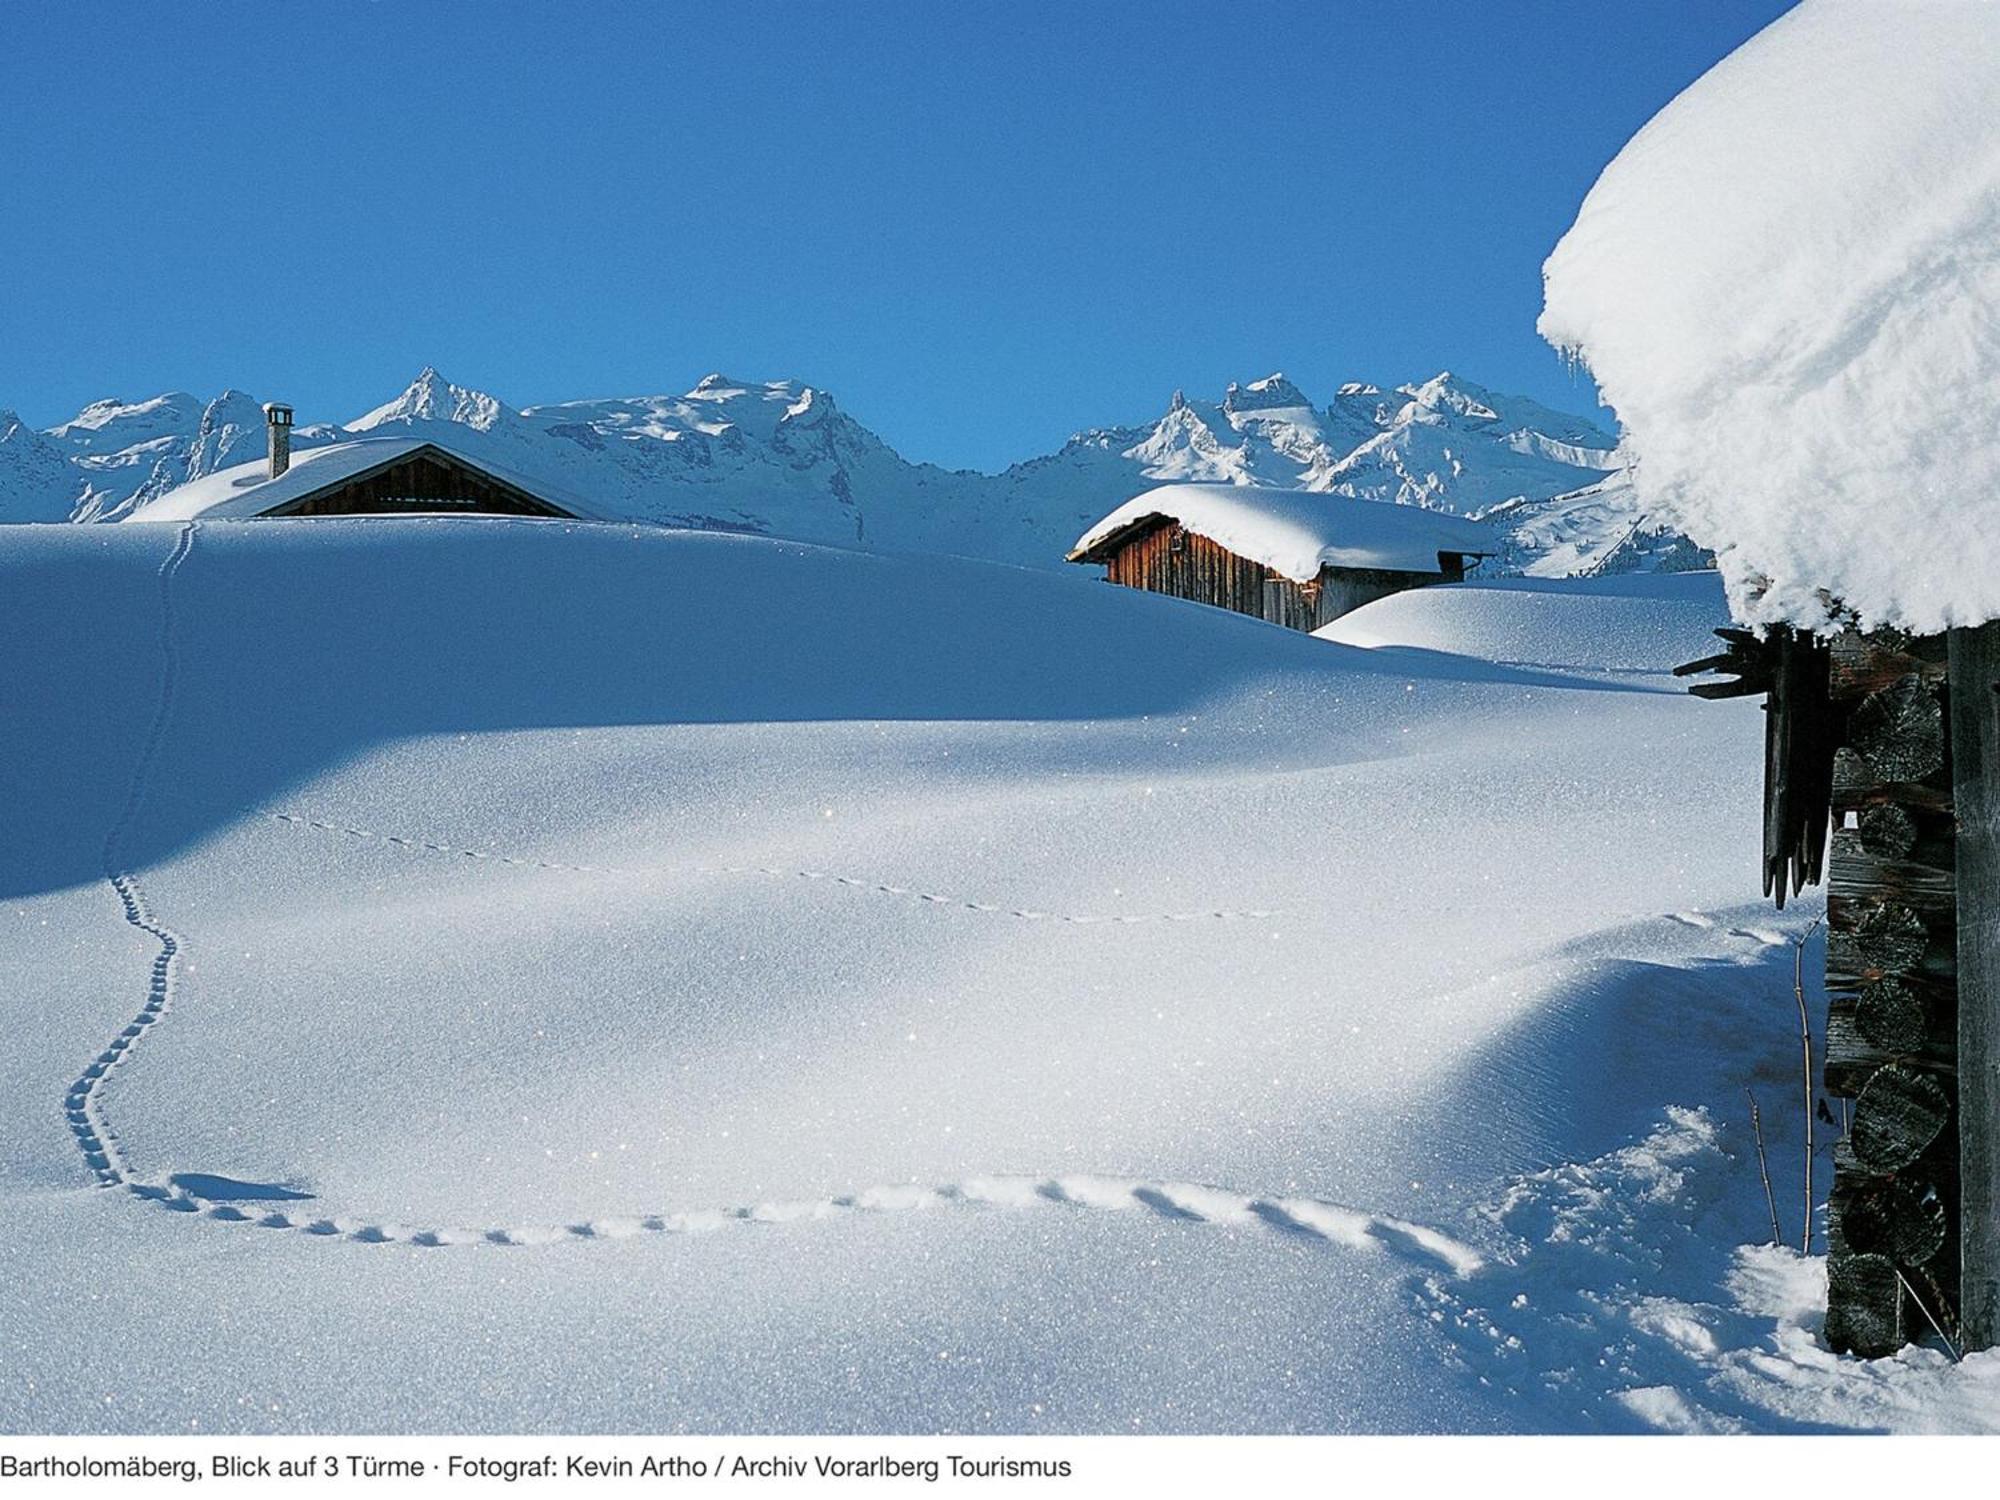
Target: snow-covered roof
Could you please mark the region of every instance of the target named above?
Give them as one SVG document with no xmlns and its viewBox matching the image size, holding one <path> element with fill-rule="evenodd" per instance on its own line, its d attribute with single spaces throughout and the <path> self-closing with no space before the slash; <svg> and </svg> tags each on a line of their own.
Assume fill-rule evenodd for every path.
<svg viewBox="0 0 2000 1500">
<path fill-rule="evenodd" d="M 1582 356 L 1620 417 L 1642 504 L 1715 551 L 1737 616 L 1752 623 L 1823 624 L 1843 606 L 1862 620 L 1926 633 L 2000 617 L 2000 5 L 1911 0 L 1806 0 L 1704 75 L 1643 128 L 1607 167 L 1547 264 L 1543 335 Z"/>
<path fill-rule="evenodd" d="M 401 459 L 424 448 L 434 448 L 457 461 L 588 520 L 590 512 L 566 496 L 553 494 L 545 483 L 513 474 L 491 463 L 422 438 L 380 438 L 349 441 L 296 451 L 286 472 L 274 480 L 269 476 L 267 457 L 223 469 L 166 492 L 121 518 L 130 523 L 254 517 Z"/>
<path fill-rule="evenodd" d="M 1228 550 L 1296 581 L 1312 581 L 1323 566 L 1428 573 L 1441 571 L 1440 554 L 1485 556 L 1497 546 L 1487 527 L 1464 518 L 1412 506 L 1297 490 L 1215 484 L 1172 484 L 1150 490 L 1118 507 L 1080 538 L 1069 554 L 1070 561 L 1098 561 L 1123 534 L 1159 519 L 1172 520 Z"/>
</svg>

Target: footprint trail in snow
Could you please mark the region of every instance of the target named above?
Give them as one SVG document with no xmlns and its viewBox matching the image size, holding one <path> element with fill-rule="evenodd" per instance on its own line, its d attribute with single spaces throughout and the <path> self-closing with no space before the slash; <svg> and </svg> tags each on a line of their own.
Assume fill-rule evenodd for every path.
<svg viewBox="0 0 2000 1500">
<path fill-rule="evenodd" d="M 160 690 L 122 808 L 104 840 L 103 869 L 126 921 L 157 943 L 144 1004 L 135 1018 L 90 1064 L 64 1096 L 64 1116 L 95 1180 L 169 1212 L 225 1223 L 368 1244 L 521 1246 L 702 1233 L 819 1221 L 846 1216 L 959 1208 L 991 1211 L 1036 1209 L 1147 1214 L 1174 1222 L 1269 1234 L 1358 1251 L 1387 1253 L 1432 1272 L 1467 1277 L 1483 1265 L 1479 1252 L 1429 1227 L 1312 1198 L 1252 1195 L 1209 1185 L 1088 1175 L 975 1177 L 935 1187 L 885 1186 L 847 1195 L 710 1210 L 539 1225 L 415 1227 L 353 1215 L 318 1217 L 290 1208 L 243 1208 L 239 1203 L 309 1202 L 308 1193 L 198 1173 L 178 1173 L 159 1183 L 135 1179 L 102 1112 L 102 1083 L 169 1010 L 183 937 L 154 914 L 135 873 L 123 863 L 123 842 L 142 807 L 174 711 L 180 670 L 174 581 L 196 544 L 197 522 L 187 522 L 160 566 Z M 1275 915 L 1261 910 L 1083 915 L 1002 906 L 823 872 L 759 866 L 701 866 L 710 872 L 803 878 L 944 906 L 1029 920 L 1078 924 L 1252 918 Z M 425 839 L 379 833 L 282 812 L 271 816 L 287 824 L 445 856 L 574 873 L 642 875 L 648 871 L 566 864 L 454 847 Z"/>
</svg>

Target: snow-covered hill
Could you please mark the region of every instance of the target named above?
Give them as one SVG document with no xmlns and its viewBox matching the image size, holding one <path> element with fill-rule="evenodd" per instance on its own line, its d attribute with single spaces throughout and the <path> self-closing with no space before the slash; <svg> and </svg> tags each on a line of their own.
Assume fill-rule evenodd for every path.
<svg viewBox="0 0 2000 1500">
<path fill-rule="evenodd" d="M 1798 1181 L 1794 1132 L 1775 1127 L 1797 1063 L 1782 1011 L 1803 914 L 1754 906 L 1759 713 L 1690 699 L 1662 669 L 1700 649 L 1723 609 L 1716 577 L 1439 587 L 1380 601 L 1342 622 L 1369 650 L 1061 573 L 645 528 L 442 518 L 270 525 L 0 527 L 1 664 L 15 711 L 0 717 L 0 915 L 0 1431 L 1320 1431 L 1992 1425 L 2000 1363 L 1921 1350 L 1869 1367 L 1817 1344 L 1818 1261 L 1772 1249 L 1740 1090 L 1760 1090 L 1777 1180 Z"/>
<path fill-rule="evenodd" d="M 1322 407 L 1281 374 L 1230 386 L 1218 403 L 1175 396 L 1156 422 L 1083 430 L 1056 452 L 991 475 L 908 462 L 815 386 L 708 376 L 684 394 L 575 401 L 520 409 L 426 369 L 395 399 L 345 424 L 315 423 L 294 430 L 295 449 L 363 433 L 425 435 L 571 493 L 591 496 L 598 511 L 653 522 L 1057 566 L 1071 542 L 1104 513 L 1156 482 L 1171 480 L 1273 485 L 1478 514 L 1500 507 L 1538 507 L 1600 482 L 1617 467 L 1611 438 L 1587 421 L 1447 375 L 1393 390 L 1348 384 Z M 206 403 L 179 392 L 136 403 L 98 402 L 49 431 L 0 439 L 0 518 L 112 520 L 177 486 L 262 452 L 259 402 L 231 390 Z M 1563 560 L 1616 542 L 1634 519 L 1598 502 L 1586 511 L 1597 531 L 1558 543 Z M 1542 525 L 1518 529 L 1509 568 L 1543 563 Z"/>
</svg>

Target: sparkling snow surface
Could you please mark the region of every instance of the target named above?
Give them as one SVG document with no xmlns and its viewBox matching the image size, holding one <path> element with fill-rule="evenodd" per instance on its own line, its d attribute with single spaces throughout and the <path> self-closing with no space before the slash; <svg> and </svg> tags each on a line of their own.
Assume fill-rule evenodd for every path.
<svg viewBox="0 0 2000 1500">
<path fill-rule="evenodd" d="M 1620 418 L 1641 499 L 1718 553 L 1736 612 L 1748 621 L 1823 621 L 1831 598 L 1863 619 L 1928 632 L 2000 616 L 2000 166 L 2000 5 L 1922 0 L 1806 0 L 1696 82 L 1639 132 L 1605 171 L 1548 263 L 1544 335 L 1581 355 Z"/>
<path fill-rule="evenodd" d="M 1753 904 L 1759 715 L 1686 698 L 1657 675 L 1723 614 L 1713 579 L 1408 595 L 1366 651 L 1073 576 L 719 536 L 546 522 L 396 519 L 0 531 L 9 838 L 1 845 L 0 1430 L 1434 1430 L 1979 1425 L 1995 1370 L 1920 1350 L 1868 1367 L 1817 1348 L 1810 1261 L 1767 1249 L 1739 1090 L 1787 1119 L 1790 931 Z M 1546 598 L 1574 622 L 1534 639 L 1526 611 Z M 1773 1172 L 1796 1183 L 1797 1151 L 1774 1129 Z"/>
</svg>

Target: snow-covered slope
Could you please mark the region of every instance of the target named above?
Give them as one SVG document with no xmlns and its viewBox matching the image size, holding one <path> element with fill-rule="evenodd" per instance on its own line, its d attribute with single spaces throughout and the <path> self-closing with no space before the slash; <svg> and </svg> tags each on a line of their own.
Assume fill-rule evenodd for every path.
<svg viewBox="0 0 2000 1500">
<path fill-rule="evenodd" d="M 1478 514 L 1500 538 L 1500 550 L 1485 572 L 1553 578 L 1607 574 L 1703 571 L 1714 568 L 1714 555 L 1698 547 L 1643 507 L 1628 471 L 1619 471 L 1577 490 L 1544 499 L 1509 500 Z"/>
<path fill-rule="evenodd" d="M 365 435 L 425 437 L 571 494 L 592 497 L 594 512 L 653 522 L 1060 567 L 1066 547 L 1092 523 L 1140 491 L 1166 481 L 1274 485 L 1472 514 L 1505 502 L 1538 504 L 1599 479 L 1614 465 L 1609 439 L 1585 421 L 1445 375 L 1393 391 L 1348 385 L 1322 408 L 1281 374 L 1230 386 L 1219 404 L 1176 397 L 1156 423 L 1083 431 L 1056 453 L 989 475 L 908 463 L 816 387 L 709 376 L 683 395 L 576 401 L 519 410 L 427 368 L 396 398 L 343 426 L 320 423 L 294 429 L 295 450 Z M 258 456 L 264 441 L 258 402 L 233 391 L 206 405 L 182 394 L 134 404 L 99 402 L 45 435 L 71 462 L 0 469 L 0 512 L 40 518 L 121 519 L 173 488 Z"/>
<path fill-rule="evenodd" d="M 47 522 L 67 519 L 71 508 L 69 495 L 75 478 L 64 452 L 47 437 L 26 426 L 15 413 L 0 408 L 0 522 Z"/>
<path fill-rule="evenodd" d="M 10 1431 L 1572 1429 L 1985 1421 L 1984 1366 L 1921 1353 L 1866 1374 L 1814 1347 L 1810 1261 L 1765 1250 L 1738 1089 L 1795 1077 L 1780 1016 L 1790 950 L 1753 907 L 1756 710 L 1693 701 L 1653 675 L 1721 612 L 1712 578 L 1572 588 L 1560 657 L 1512 593 L 1441 589 L 1390 600 L 1367 651 L 1070 575 L 634 526 L 419 520 L 0 528 L 1 663 L 16 711 L 0 717 L 1 881 L 0 1427 Z"/>
</svg>

